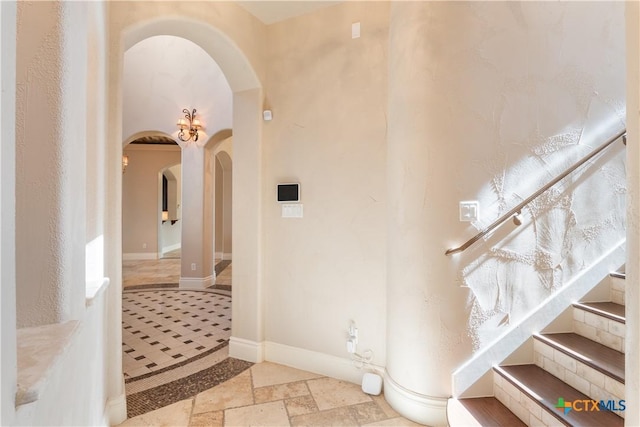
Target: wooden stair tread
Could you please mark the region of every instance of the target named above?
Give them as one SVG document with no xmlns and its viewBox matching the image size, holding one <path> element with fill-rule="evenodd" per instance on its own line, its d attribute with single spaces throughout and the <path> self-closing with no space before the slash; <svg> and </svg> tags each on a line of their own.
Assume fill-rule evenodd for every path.
<svg viewBox="0 0 640 427">
<path fill-rule="evenodd" d="M 600 344 L 574 333 L 555 333 L 553 334 L 546 334 L 534 335 L 534 338 L 546 343 L 581 362 L 611 377 L 624 384 L 625 372 L 625 355 L 622 353 Z"/>
<path fill-rule="evenodd" d="M 573 306 L 593 313 L 598 314 L 610 319 L 624 323 L 625 323 L 625 306 L 612 302 L 581 302 L 573 304 Z"/>
<path fill-rule="evenodd" d="M 563 398 L 567 402 L 592 399 L 535 365 L 496 366 L 494 369 L 529 397 L 544 407 L 559 420 L 566 425 L 575 426 L 601 426 L 605 427 L 624 426 L 624 419 L 612 412 L 606 411 L 583 411 L 571 410 L 566 414 L 561 410 L 556 408 L 559 398 Z"/>
<path fill-rule="evenodd" d="M 480 398 L 473 398 L 457 399 L 460 403 L 475 419 L 481 426 L 510 427 L 522 427 L 527 426 L 521 420 L 506 407 L 494 397 L 484 397 Z"/>
</svg>

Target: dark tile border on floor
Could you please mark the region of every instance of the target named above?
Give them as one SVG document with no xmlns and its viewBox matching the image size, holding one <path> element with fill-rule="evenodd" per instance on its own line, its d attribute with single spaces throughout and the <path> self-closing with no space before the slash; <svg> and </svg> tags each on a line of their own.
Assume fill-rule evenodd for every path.
<svg viewBox="0 0 640 427">
<path fill-rule="evenodd" d="M 222 260 L 215 265 L 214 270 L 217 277 L 227 266 L 231 264 L 231 260 Z"/>
<path fill-rule="evenodd" d="M 131 418 L 174 403 L 185 399 L 192 398 L 201 392 L 211 388 L 234 377 L 252 366 L 253 363 L 240 360 L 229 357 L 209 368 L 183 378 L 140 392 L 127 396 L 127 417 Z"/>
<path fill-rule="evenodd" d="M 211 349 L 201 353 L 193 357 L 180 362 L 155 371 L 144 374 L 135 377 L 125 378 L 125 384 L 128 384 L 137 381 L 146 379 L 155 375 L 163 373 L 186 365 L 207 356 L 216 352 L 229 345 L 228 341 L 226 341 Z"/>
<path fill-rule="evenodd" d="M 160 288 L 164 289 L 165 288 L 174 288 L 179 289 L 179 284 L 177 283 L 161 283 L 159 284 L 146 284 L 126 286 L 123 288 L 123 292 L 125 292 L 135 290 L 142 290 Z"/>
</svg>

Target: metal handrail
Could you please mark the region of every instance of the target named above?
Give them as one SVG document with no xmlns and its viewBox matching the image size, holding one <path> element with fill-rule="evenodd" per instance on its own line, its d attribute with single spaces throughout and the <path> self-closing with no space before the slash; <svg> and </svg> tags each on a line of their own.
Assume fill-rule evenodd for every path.
<svg viewBox="0 0 640 427">
<path fill-rule="evenodd" d="M 557 176 L 552 180 L 495 221 L 459 247 L 448 249 L 444 255 L 449 255 L 461 252 L 465 250 L 488 234 L 504 222 L 511 218 L 520 214 L 522 210 L 522 208 L 584 164 L 611 145 L 615 141 L 622 137 L 626 146 L 626 129 L 624 129 L 599 147 L 594 150 L 582 159 Z M 518 226 L 519 219 L 514 217 L 514 221 Z"/>
</svg>

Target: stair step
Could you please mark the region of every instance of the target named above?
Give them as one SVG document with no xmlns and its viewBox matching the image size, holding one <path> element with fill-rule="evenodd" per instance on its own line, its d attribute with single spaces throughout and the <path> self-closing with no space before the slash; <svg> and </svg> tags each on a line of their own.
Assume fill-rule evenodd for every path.
<svg viewBox="0 0 640 427">
<path fill-rule="evenodd" d="M 497 374 L 503 378 L 503 386 L 505 381 L 509 383 L 529 399 L 534 401 L 543 408 L 542 415 L 538 420 L 548 425 L 553 423 L 548 422 L 549 413 L 560 423 L 570 426 L 601 426 L 605 427 L 624 426 L 624 419 L 610 411 L 569 410 L 565 415 L 564 410 L 555 408 L 561 397 L 565 402 L 584 401 L 591 401 L 592 399 L 535 365 L 516 365 L 493 367 Z M 509 398 L 518 399 L 518 397 L 509 395 Z M 502 402 L 508 407 L 509 403 Z M 586 407 L 591 406 L 587 403 Z M 580 409 L 585 408 L 581 405 Z"/>
<path fill-rule="evenodd" d="M 625 355 L 620 352 L 576 334 L 572 333 L 556 333 L 554 334 L 546 334 L 534 335 L 534 338 L 546 343 L 552 347 L 590 367 L 624 384 L 625 372 Z"/>
<path fill-rule="evenodd" d="M 617 274 L 612 274 L 610 280 L 610 296 L 612 301 L 625 306 L 625 297 L 626 273 L 619 273 Z"/>
<path fill-rule="evenodd" d="M 473 398 L 457 399 L 460 404 L 479 426 L 512 427 L 525 427 L 526 425 L 512 412 L 501 403 L 494 397 L 483 397 L 481 398 Z M 450 426 L 463 425 L 467 426 L 475 423 L 470 420 L 462 421 L 463 424 L 456 423 L 450 419 Z"/>
<path fill-rule="evenodd" d="M 574 307 L 596 314 L 621 323 L 625 323 L 625 306 L 614 302 L 582 302 L 573 304 Z"/>
<path fill-rule="evenodd" d="M 582 336 L 620 352 L 624 352 L 626 331 L 625 324 L 625 306 L 612 302 L 599 302 L 597 303 L 577 303 L 573 305 L 573 319 L 574 331 Z"/>
</svg>

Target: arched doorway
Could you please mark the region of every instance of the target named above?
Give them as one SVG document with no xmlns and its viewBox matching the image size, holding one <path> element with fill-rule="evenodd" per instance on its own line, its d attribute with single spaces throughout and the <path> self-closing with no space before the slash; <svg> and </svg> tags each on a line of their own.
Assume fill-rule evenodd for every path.
<svg viewBox="0 0 640 427">
<path fill-rule="evenodd" d="M 233 94 L 233 123 L 236 147 L 233 180 L 233 212 L 234 282 L 242 282 L 243 286 L 233 288 L 233 305 L 234 317 L 229 355 L 241 359 L 256 362 L 263 360 L 262 347 L 263 336 L 260 273 L 260 203 L 261 197 L 260 174 L 261 155 L 260 151 L 263 97 L 260 82 L 251 63 L 243 51 L 250 52 L 259 65 L 258 50 L 242 36 L 246 29 L 241 25 L 228 26 L 222 16 L 211 9 L 205 11 L 193 4 L 185 4 L 181 11 L 184 17 L 176 18 L 176 12 L 171 4 L 159 3 L 153 8 L 132 8 L 128 5 L 114 3 L 110 9 L 110 50 L 117 53 L 109 60 L 110 90 L 108 141 L 108 153 L 110 160 L 109 178 L 112 185 L 107 202 L 112 206 L 107 231 L 111 238 L 107 243 L 107 258 L 111 260 L 109 270 L 114 278 L 121 277 L 122 235 L 122 218 L 120 213 L 122 205 L 121 170 L 120 164 L 123 145 L 122 69 L 125 51 L 139 41 L 155 35 L 170 34 L 189 39 L 204 49 L 219 64 L 230 84 Z M 116 320 L 121 312 L 122 286 L 114 286 L 111 291 Z M 112 348 L 111 358 L 119 362 L 114 364 L 114 373 L 122 372 L 121 348 Z M 125 394 L 122 382 L 115 381 L 116 393 Z M 121 342 L 121 331 L 114 330 L 114 342 Z M 232 38 L 212 26 L 226 27 Z M 167 126 L 167 133 L 175 132 L 173 119 Z M 242 300 L 242 311 L 237 304 Z M 164 15 L 172 18 L 157 18 Z"/>
<path fill-rule="evenodd" d="M 244 284 L 233 288 L 233 302 L 234 318 L 230 348 L 230 355 L 240 359 L 257 362 L 263 360 L 262 344 L 263 340 L 260 268 L 260 227 L 261 195 L 260 176 L 261 152 L 260 147 L 262 123 L 261 116 L 263 97 L 260 82 L 248 58 L 238 45 L 244 43 L 241 27 L 230 28 L 228 32 L 235 32 L 233 40 L 212 26 L 196 19 L 204 19 L 201 9 L 195 8 L 190 12 L 194 18 L 153 18 L 158 15 L 176 16 L 170 5 L 159 3 L 157 9 L 168 9 L 150 11 L 146 9 L 132 11 L 124 7 L 117 6 L 110 11 L 119 28 L 113 28 L 112 48 L 122 53 L 110 65 L 116 84 L 115 93 L 122 93 L 120 67 L 122 63 L 124 51 L 140 40 L 158 34 L 170 34 L 186 38 L 199 45 L 219 64 L 233 92 L 234 164 L 233 183 L 233 241 L 234 259 L 233 282 Z M 121 138 L 122 122 L 122 107 L 116 99 L 112 104 L 111 114 L 114 126 L 110 130 L 111 141 L 117 141 Z M 226 25 L 213 11 L 208 19 L 222 26 Z M 114 147 L 116 159 L 122 154 L 118 147 Z M 113 235 L 121 235 L 117 226 Z M 242 310 L 238 304 L 242 300 Z"/>
</svg>

